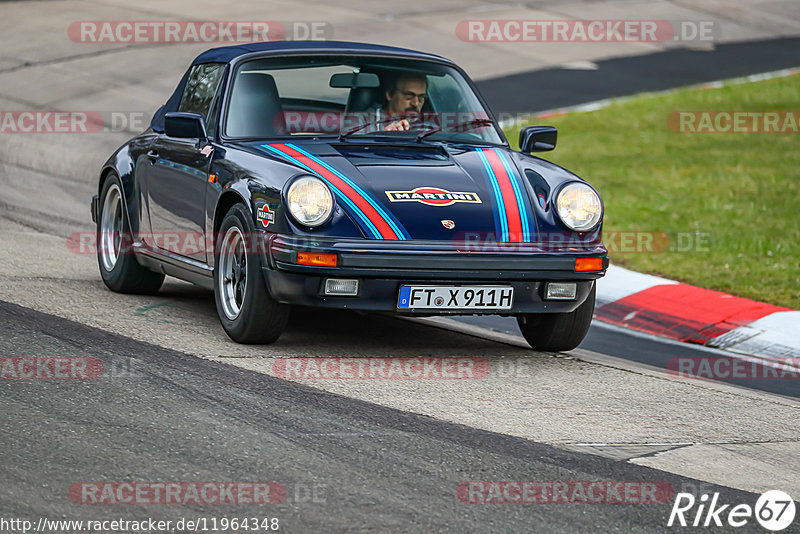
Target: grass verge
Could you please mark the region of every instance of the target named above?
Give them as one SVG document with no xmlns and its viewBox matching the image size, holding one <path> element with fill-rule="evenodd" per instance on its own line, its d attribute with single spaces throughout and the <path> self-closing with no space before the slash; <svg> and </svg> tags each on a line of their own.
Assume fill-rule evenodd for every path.
<svg viewBox="0 0 800 534">
<path fill-rule="evenodd" d="M 800 74 L 781 78 L 708 89 L 683 89 L 665 94 L 637 96 L 591 112 L 575 112 L 534 123 L 555 125 L 559 130 L 559 147 L 544 157 L 575 172 L 596 187 L 603 197 L 605 208 L 604 236 L 612 236 L 614 232 L 653 232 L 668 235 L 669 246 L 661 252 L 628 252 L 625 243 L 612 238 L 611 262 L 616 265 L 758 300 L 800 309 L 800 133 L 744 133 L 680 133 L 668 126 L 668 116 L 677 111 L 793 111 L 800 114 Z M 510 141 L 516 143 L 520 126 L 505 130 Z"/>
</svg>

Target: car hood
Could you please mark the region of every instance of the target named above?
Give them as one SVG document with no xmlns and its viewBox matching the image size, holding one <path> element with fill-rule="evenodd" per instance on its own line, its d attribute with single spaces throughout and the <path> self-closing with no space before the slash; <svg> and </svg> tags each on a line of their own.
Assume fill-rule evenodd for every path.
<svg viewBox="0 0 800 534">
<path fill-rule="evenodd" d="M 471 234 L 501 242 L 532 242 L 536 241 L 537 223 L 533 198 L 537 195 L 520 170 L 513 152 L 501 147 L 449 146 L 425 143 L 398 145 L 347 143 L 268 143 L 260 146 L 265 152 L 321 177 L 332 186 L 338 203 L 361 228 L 367 238 L 380 239 L 449 240 L 469 238 Z"/>
</svg>

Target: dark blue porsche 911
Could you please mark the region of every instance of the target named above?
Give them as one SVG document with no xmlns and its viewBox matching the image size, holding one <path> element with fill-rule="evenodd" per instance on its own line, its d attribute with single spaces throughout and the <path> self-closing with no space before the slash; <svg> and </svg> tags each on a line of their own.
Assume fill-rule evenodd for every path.
<svg viewBox="0 0 800 534">
<path fill-rule="evenodd" d="M 593 316 L 596 280 L 604 275 L 609 261 L 601 237 L 603 206 L 597 191 L 576 175 L 528 153 L 554 149 L 557 130 L 548 126 L 525 127 L 520 134 L 521 152 L 513 151 L 471 80 L 455 63 L 437 56 L 404 49 L 346 42 L 276 42 L 217 48 L 198 55 L 148 129 L 119 148 L 103 166 L 91 211 L 98 231 L 98 262 L 103 280 L 114 292 L 155 293 L 167 274 L 214 290 L 217 310 L 224 329 L 233 340 L 244 343 L 270 343 L 278 338 L 285 326 L 291 305 L 387 312 L 412 315 L 493 314 L 516 316 L 523 335 L 535 350 L 570 350 L 582 342 Z"/>
</svg>

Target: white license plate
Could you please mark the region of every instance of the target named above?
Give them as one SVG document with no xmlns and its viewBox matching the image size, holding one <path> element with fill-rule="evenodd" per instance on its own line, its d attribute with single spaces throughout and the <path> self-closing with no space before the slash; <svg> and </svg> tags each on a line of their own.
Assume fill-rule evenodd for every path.
<svg viewBox="0 0 800 534">
<path fill-rule="evenodd" d="M 505 286 L 401 286 L 397 305 L 398 309 L 426 309 L 449 310 L 489 309 L 504 310 L 511 309 L 513 302 L 513 287 Z"/>
</svg>

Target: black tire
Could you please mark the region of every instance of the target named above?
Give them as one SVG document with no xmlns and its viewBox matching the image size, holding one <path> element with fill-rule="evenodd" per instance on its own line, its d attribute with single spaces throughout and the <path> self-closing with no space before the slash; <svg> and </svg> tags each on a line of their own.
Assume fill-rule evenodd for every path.
<svg viewBox="0 0 800 534">
<path fill-rule="evenodd" d="M 554 352 L 571 350 L 577 347 L 585 337 L 591 323 L 595 306 L 596 284 L 593 284 L 590 294 L 582 304 L 572 312 L 566 313 L 540 314 L 524 314 L 517 316 L 518 324 L 523 336 L 533 349 L 537 350 Z"/>
<path fill-rule="evenodd" d="M 214 292 L 217 311 L 224 330 L 233 341 L 245 344 L 268 344 L 277 340 L 285 328 L 289 314 L 289 306 L 278 302 L 272 298 L 266 286 L 262 273 L 261 254 L 251 242 L 255 232 L 251 215 L 242 203 L 233 206 L 224 217 L 218 233 L 219 241 L 215 246 Z M 243 255 L 231 253 L 232 249 L 240 252 L 237 244 L 239 237 L 244 248 Z M 227 266 L 231 267 L 230 276 L 225 276 L 229 271 Z M 244 283 L 239 279 L 244 272 Z M 245 263 L 242 269 L 242 257 Z"/>
<path fill-rule="evenodd" d="M 97 258 L 102 279 L 108 288 L 116 292 L 134 294 L 153 294 L 159 291 L 164 279 L 164 274 L 151 271 L 138 263 L 131 249 L 133 239 L 122 193 L 122 185 L 116 173 L 111 173 L 104 182 L 97 206 Z"/>
</svg>

